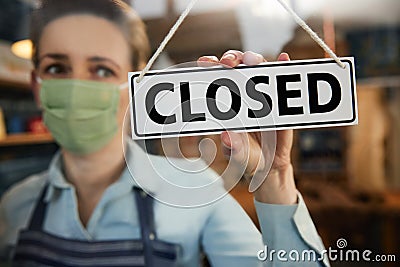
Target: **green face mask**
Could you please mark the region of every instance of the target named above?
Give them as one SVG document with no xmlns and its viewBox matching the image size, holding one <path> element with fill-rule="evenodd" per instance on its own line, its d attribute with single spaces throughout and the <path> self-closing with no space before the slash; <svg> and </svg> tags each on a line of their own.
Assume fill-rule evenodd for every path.
<svg viewBox="0 0 400 267">
<path fill-rule="evenodd" d="M 62 79 L 53 79 L 51 80 L 43 80 L 40 93 L 40 97 L 43 110 L 44 123 L 50 131 L 55 139 L 62 147 L 71 152 L 77 154 L 89 154 L 97 151 L 104 147 L 114 136 L 118 130 L 117 117 L 117 111 L 119 102 L 121 86 L 108 83 L 82 80 Z"/>
</svg>

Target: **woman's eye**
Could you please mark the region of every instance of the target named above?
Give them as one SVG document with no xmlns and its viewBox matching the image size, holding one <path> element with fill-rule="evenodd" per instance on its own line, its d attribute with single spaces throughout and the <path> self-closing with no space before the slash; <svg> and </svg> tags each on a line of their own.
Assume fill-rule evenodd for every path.
<svg viewBox="0 0 400 267">
<path fill-rule="evenodd" d="M 65 74 L 67 72 L 67 68 L 64 66 L 60 64 L 54 64 L 45 68 L 45 72 L 49 74 L 55 75 L 58 74 Z"/>
<path fill-rule="evenodd" d="M 95 73 L 98 77 L 102 78 L 106 78 L 110 77 L 115 76 L 114 70 L 113 72 L 111 69 L 104 67 L 98 67 L 97 69 L 96 67 Z"/>
</svg>

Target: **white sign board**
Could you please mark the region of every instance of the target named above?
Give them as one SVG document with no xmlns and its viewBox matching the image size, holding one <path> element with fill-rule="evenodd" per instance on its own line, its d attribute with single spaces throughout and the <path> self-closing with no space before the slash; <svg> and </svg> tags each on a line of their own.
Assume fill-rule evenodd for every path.
<svg viewBox="0 0 400 267">
<path fill-rule="evenodd" d="M 351 125 L 358 124 L 354 67 L 354 58 L 340 58 L 347 68 L 342 68 L 332 59 L 303 60 L 299 61 L 274 62 L 253 66 L 247 66 L 241 65 L 233 69 L 218 66 L 206 68 L 202 67 L 173 69 L 150 72 L 146 74 L 141 82 L 136 82 L 140 72 L 129 72 L 131 107 L 132 135 L 133 139 L 161 138 L 190 135 L 213 134 L 228 130 L 233 131 L 251 131 L 308 128 Z"/>
</svg>

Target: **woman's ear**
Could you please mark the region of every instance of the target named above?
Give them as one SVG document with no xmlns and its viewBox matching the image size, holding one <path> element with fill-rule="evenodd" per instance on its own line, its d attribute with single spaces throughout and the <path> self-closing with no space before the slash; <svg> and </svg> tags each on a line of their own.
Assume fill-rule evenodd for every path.
<svg viewBox="0 0 400 267">
<path fill-rule="evenodd" d="M 37 107 L 41 108 L 41 103 L 39 94 L 40 92 L 40 88 L 41 86 L 38 81 L 38 77 L 36 71 L 34 70 L 32 70 L 31 75 L 30 87 L 31 87 L 34 97 Z"/>
</svg>

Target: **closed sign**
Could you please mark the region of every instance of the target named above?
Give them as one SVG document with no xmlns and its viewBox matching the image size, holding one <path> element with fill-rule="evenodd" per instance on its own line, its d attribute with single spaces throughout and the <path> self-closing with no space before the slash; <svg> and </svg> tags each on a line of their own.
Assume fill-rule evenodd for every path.
<svg viewBox="0 0 400 267">
<path fill-rule="evenodd" d="M 308 128 L 351 125 L 357 124 L 357 109 L 353 58 L 340 58 L 347 68 L 342 68 L 334 61 L 330 59 L 325 59 L 267 63 L 255 66 L 239 66 L 233 69 L 220 67 L 203 68 L 199 67 L 148 72 L 141 82 L 137 84 L 137 79 L 140 73 L 136 72 L 129 73 L 131 105 L 132 137 L 136 139 L 156 138 L 203 134 L 215 134 L 226 130 L 235 131 L 251 131 Z"/>
</svg>

